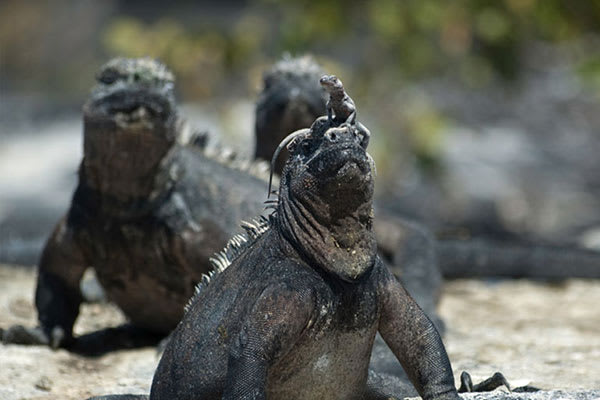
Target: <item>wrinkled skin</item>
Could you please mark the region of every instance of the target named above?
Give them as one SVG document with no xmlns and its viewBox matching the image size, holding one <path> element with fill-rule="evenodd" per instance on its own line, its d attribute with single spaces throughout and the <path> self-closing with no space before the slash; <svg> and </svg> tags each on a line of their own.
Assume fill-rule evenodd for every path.
<svg viewBox="0 0 600 400">
<path fill-rule="evenodd" d="M 376 333 L 380 333 L 404 367 L 415 388 L 426 399 L 458 399 L 449 362 L 440 338 L 434 326 L 377 256 L 375 237 L 372 227 L 373 163 L 364 148 L 357 127 L 350 125 L 334 126 L 325 118 L 316 121 L 308 135 L 298 138 L 289 146 L 291 155 L 282 175 L 277 211 L 271 218 L 271 228 L 234 259 L 232 264 L 202 289 L 173 335 L 157 368 L 150 395 L 150 399 L 316 399 L 374 399 L 392 395 L 402 396 L 406 393 L 383 393 L 367 384 L 370 355 Z"/>
<path fill-rule="evenodd" d="M 173 92 L 173 76 L 162 64 L 148 59 L 115 59 L 106 64 L 98 74 L 98 82 L 84 108 L 84 157 L 79 170 L 79 180 L 68 214 L 61 219 L 45 246 L 40 262 L 35 301 L 41 327 L 8 329 L 4 336 L 5 341 L 48 344 L 54 347 L 73 345 L 72 329 L 82 298 L 78 286 L 87 266 L 93 267 L 108 297 L 121 308 L 134 326 L 141 330 L 161 335 L 169 333 L 181 319 L 184 308 L 202 274 L 210 271 L 209 257 L 221 248 L 232 234 L 239 230 L 239 221 L 260 211 L 266 188 L 265 182 L 206 157 L 199 149 L 178 144 L 178 122 Z"/>
</svg>

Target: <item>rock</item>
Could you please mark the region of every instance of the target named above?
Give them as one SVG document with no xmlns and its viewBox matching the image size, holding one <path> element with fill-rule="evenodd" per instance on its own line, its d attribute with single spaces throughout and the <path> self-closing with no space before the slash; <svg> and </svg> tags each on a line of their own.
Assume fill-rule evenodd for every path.
<svg viewBox="0 0 600 400">
<path fill-rule="evenodd" d="M 600 398 L 600 390 L 557 390 L 543 391 L 524 393 L 509 393 L 498 390 L 490 392 L 482 393 L 473 393 L 461 394 L 462 397 L 467 400 L 549 400 L 596 400 Z"/>
<path fill-rule="evenodd" d="M 38 389 L 49 392 L 52 388 L 52 381 L 46 376 L 42 376 L 35 384 L 34 386 Z"/>
<path fill-rule="evenodd" d="M 85 272 L 83 277 L 80 283 L 80 290 L 86 302 L 93 303 L 99 303 L 106 302 L 107 300 L 104 290 L 97 279 L 94 269 L 88 268 Z"/>
</svg>

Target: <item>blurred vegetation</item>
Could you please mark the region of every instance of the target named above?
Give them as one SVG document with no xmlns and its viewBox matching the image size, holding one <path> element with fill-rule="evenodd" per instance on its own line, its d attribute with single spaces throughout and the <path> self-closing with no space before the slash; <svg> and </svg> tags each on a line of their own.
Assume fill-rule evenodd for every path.
<svg viewBox="0 0 600 400">
<path fill-rule="evenodd" d="M 168 4 L 156 1 L 79 2 L 70 0 L 57 0 L 53 2 L 6 0 L 0 4 L 0 26 L 1 72 L 5 79 L 29 73 L 28 78 L 47 80 L 61 79 L 68 83 L 82 53 L 86 62 L 115 55 L 135 56 L 148 55 L 162 59 L 174 69 L 187 96 L 199 98 L 212 96 L 231 80 L 247 79 L 253 84 L 260 75 L 255 72 L 275 59 L 284 51 L 295 53 L 313 52 L 330 62 L 345 65 L 366 84 L 382 72 L 403 81 L 448 74 L 470 87 L 481 87 L 498 78 L 515 79 L 519 76 L 523 48 L 531 41 L 558 43 L 575 40 L 600 32 L 600 0 L 402 0 L 375 0 L 368 2 L 344 0 L 269 0 L 239 1 L 228 7 L 216 5 L 199 5 L 187 1 Z M 214 13 L 231 14 L 230 18 L 202 18 L 210 8 Z M 582 69 L 586 77 L 598 74 L 593 62 Z M 48 76 L 48 70 L 64 72 Z"/>
<path fill-rule="evenodd" d="M 156 1 L 79 2 L 70 0 L 36 1 L 4 0 L 0 5 L 0 86 L 15 90 L 37 88 L 51 93 L 80 98 L 89 90 L 91 76 L 101 63 L 113 56 L 153 56 L 167 63 L 175 72 L 183 100 L 199 100 L 234 97 L 253 98 L 259 85 L 262 71 L 285 51 L 297 54 L 308 52 L 315 54 L 327 69 L 344 77 L 344 81 L 369 112 L 370 123 L 387 134 L 385 141 L 397 146 L 408 146 L 424 166 L 434 166 L 440 143 L 440 132 L 452 121 L 432 106 L 432 101 L 422 95 L 401 97 L 395 94 L 409 83 L 431 77 L 449 79 L 469 89 L 479 89 L 498 82 L 518 82 L 527 48 L 533 41 L 560 45 L 596 37 L 600 30 L 600 0 L 375 0 L 371 1 L 331 0 L 260 0 L 210 4 L 200 4 L 190 1 L 167 3 Z M 600 52 L 575 59 L 580 77 L 600 91 Z M 393 136 L 397 131 L 407 132 L 402 140 Z"/>
<path fill-rule="evenodd" d="M 408 147 L 422 167 L 434 171 L 441 141 L 440 132 L 451 122 L 421 96 L 400 99 L 385 92 L 399 89 L 405 82 L 436 76 L 450 77 L 468 88 L 482 88 L 498 80 L 517 81 L 521 70 L 521 57 L 528 43 L 535 40 L 555 43 L 576 40 L 584 35 L 600 31 L 600 2 L 591 0 L 462 0 L 449 2 L 441 0 L 376 0 L 368 2 L 341 0 L 303 1 L 280 0 L 258 0 L 248 4 L 241 16 L 227 26 L 184 26 L 168 16 L 146 24 L 133 17 L 119 17 L 112 20 L 103 33 L 103 45 L 109 54 L 124 54 L 134 56 L 149 54 L 163 60 L 174 69 L 178 78 L 186 84 L 180 85 L 186 97 L 199 98 L 234 93 L 257 87 L 261 70 L 284 51 L 295 53 L 313 52 L 328 69 L 345 77 L 357 98 L 369 94 L 390 103 L 385 112 L 375 103 L 369 113 L 377 118 L 385 116 L 385 121 L 378 127 L 389 136 L 400 129 L 407 135 L 389 139 L 395 147 Z M 599 59 L 585 60 L 581 70 L 584 78 L 600 87 L 600 64 Z M 383 147 L 378 159 L 384 171 L 395 170 L 397 166 L 386 163 Z M 373 90 L 373 79 L 389 81 L 379 92 Z M 237 84 L 237 91 L 230 86 L 231 79 Z"/>
<path fill-rule="evenodd" d="M 276 58 L 284 51 L 295 53 L 311 52 L 351 66 L 351 70 L 367 82 L 383 68 L 402 80 L 416 79 L 441 74 L 451 74 L 467 86 L 476 87 L 484 86 L 496 78 L 515 79 L 519 76 L 523 46 L 533 40 L 557 43 L 577 39 L 589 33 L 597 33 L 600 29 L 600 0 L 460 0 L 449 2 L 441 0 L 375 0 L 370 2 L 333 0 L 314 2 L 306 0 L 257 0 L 247 4 L 240 16 L 227 25 L 205 24 L 197 26 L 182 23 L 167 16 L 148 23 L 132 16 L 111 18 L 103 32 L 102 43 L 108 54 L 150 55 L 160 58 L 170 65 L 186 84 L 186 89 L 199 96 L 212 95 L 221 82 Z"/>
</svg>

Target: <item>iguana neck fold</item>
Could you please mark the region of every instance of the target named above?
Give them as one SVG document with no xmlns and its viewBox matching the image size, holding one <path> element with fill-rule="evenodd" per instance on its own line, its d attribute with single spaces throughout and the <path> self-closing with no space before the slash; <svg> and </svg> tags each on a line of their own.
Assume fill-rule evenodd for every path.
<svg viewBox="0 0 600 400">
<path fill-rule="evenodd" d="M 299 202 L 283 201 L 278 209 L 276 226 L 282 236 L 297 250 L 299 254 L 309 262 L 314 264 L 346 281 L 350 282 L 358 279 L 372 268 L 376 255 L 376 248 L 374 236 L 372 229 L 372 208 L 367 205 L 355 214 L 339 220 L 328 228 L 310 213 L 304 205 Z"/>
</svg>

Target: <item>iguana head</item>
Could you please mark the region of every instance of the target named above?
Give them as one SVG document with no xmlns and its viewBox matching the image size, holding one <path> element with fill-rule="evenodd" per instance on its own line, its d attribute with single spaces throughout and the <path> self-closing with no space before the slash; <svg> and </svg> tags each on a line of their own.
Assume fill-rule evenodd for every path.
<svg viewBox="0 0 600 400">
<path fill-rule="evenodd" d="M 154 174 L 160 162 L 170 150 L 176 139 L 176 108 L 174 96 L 174 76 L 161 62 L 146 58 L 133 59 L 116 58 L 103 65 L 97 75 L 97 82 L 83 108 L 84 114 L 84 156 L 83 167 L 88 184 L 98 191 L 109 192 L 117 198 L 148 195 Z"/>
<path fill-rule="evenodd" d="M 296 133 L 288 146 L 290 156 L 283 170 L 280 186 L 278 210 L 276 216 L 283 234 L 307 258 L 329 272 L 346 281 L 354 281 L 370 269 L 375 259 L 376 244 L 372 229 L 373 212 L 372 201 L 374 186 L 374 164 L 364 145 L 357 127 L 349 124 L 338 125 L 322 116 L 308 129 Z"/>
<path fill-rule="evenodd" d="M 356 126 L 343 124 L 339 126 L 330 125 L 325 117 L 320 117 L 305 134 L 299 136 L 288 145 L 291 154 L 284 170 L 283 176 L 290 180 L 292 192 L 299 196 L 308 187 L 316 189 L 320 198 L 330 198 L 343 202 L 337 207 L 341 213 L 345 207 L 355 208 L 352 204 L 360 205 L 371 200 L 373 193 L 372 159 L 361 144 L 361 139 Z"/>
<path fill-rule="evenodd" d="M 279 143 L 289 133 L 298 129 L 309 127 L 316 118 L 325 114 L 326 94 L 323 88 L 319 84 L 319 78 L 323 73 L 320 66 L 309 56 L 294 58 L 286 56 L 265 73 L 263 78 L 264 84 L 257 103 L 256 111 L 255 132 L 256 140 L 255 157 L 268 160 Z M 275 172 L 281 173 L 285 158 L 275 164 Z"/>
<path fill-rule="evenodd" d="M 174 76 L 161 62 L 148 58 L 115 58 L 103 65 L 97 74 L 96 78 L 97 82 L 85 107 L 86 114 L 99 118 L 106 117 L 114 120 L 122 125 L 132 125 L 143 122 L 145 119 L 149 124 L 154 119 L 159 121 L 169 117 L 175 105 L 173 90 L 174 86 Z"/>
<path fill-rule="evenodd" d="M 340 92 L 340 90 L 343 95 L 343 85 L 341 81 L 337 76 L 333 75 L 323 75 L 319 81 L 322 87 L 330 94 Z"/>
</svg>

